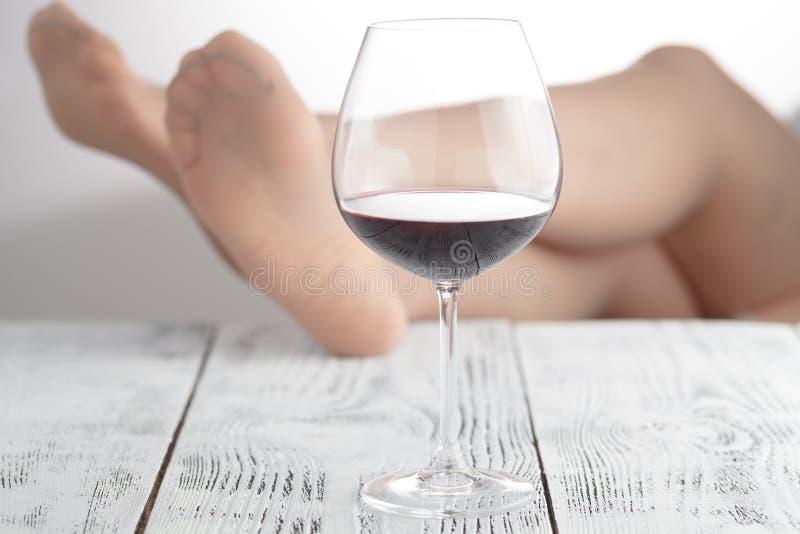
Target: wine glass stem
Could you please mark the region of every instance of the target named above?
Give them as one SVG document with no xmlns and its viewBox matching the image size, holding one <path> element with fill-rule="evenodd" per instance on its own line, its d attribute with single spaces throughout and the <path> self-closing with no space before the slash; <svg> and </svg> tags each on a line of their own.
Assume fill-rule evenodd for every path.
<svg viewBox="0 0 800 534">
<path fill-rule="evenodd" d="M 439 305 L 440 331 L 440 416 L 437 440 L 437 445 L 428 469 L 435 472 L 448 471 L 465 471 L 467 467 L 459 444 L 458 407 L 458 363 L 456 342 L 457 312 L 457 304 L 460 286 L 459 281 L 441 281 L 436 283 Z"/>
</svg>

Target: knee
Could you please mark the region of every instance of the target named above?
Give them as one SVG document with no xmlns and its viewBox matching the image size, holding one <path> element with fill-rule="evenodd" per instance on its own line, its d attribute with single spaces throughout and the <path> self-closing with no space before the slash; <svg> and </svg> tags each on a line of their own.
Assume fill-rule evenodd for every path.
<svg viewBox="0 0 800 534">
<path fill-rule="evenodd" d="M 685 46 L 664 46 L 651 51 L 638 60 L 635 67 L 644 69 L 668 91 L 672 99 L 676 99 L 692 113 L 694 118 L 698 115 L 708 116 L 715 111 L 720 109 L 719 104 L 724 96 L 732 94 L 737 86 L 707 53 L 699 49 Z"/>
<path fill-rule="evenodd" d="M 708 82 L 722 79 L 722 71 L 715 61 L 703 50 L 688 46 L 672 45 L 657 48 L 647 53 L 637 61 L 637 65 L 658 70 L 669 75 L 686 79 Z"/>
<path fill-rule="evenodd" d="M 207 43 L 206 47 L 227 47 L 240 45 L 243 42 L 247 41 L 247 38 L 242 34 L 236 30 L 228 29 L 217 34 Z"/>
</svg>

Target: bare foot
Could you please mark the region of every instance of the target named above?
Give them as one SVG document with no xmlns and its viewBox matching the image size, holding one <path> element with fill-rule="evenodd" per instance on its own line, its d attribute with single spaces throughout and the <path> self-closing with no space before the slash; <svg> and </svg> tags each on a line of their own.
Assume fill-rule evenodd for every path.
<svg viewBox="0 0 800 534">
<path fill-rule="evenodd" d="M 28 38 L 30 51 L 40 76 L 50 112 L 61 130 L 73 140 L 114 154 L 134 162 L 161 178 L 177 191 L 177 176 L 169 155 L 167 136 L 163 121 L 166 104 L 165 89 L 140 79 L 130 70 L 115 43 L 86 24 L 59 1 L 36 13 L 30 24 Z"/>
<path fill-rule="evenodd" d="M 329 170 L 330 149 L 318 121 L 310 115 L 285 78 L 277 62 L 262 49 L 238 34 L 224 33 L 202 49 L 188 55 L 170 88 L 169 135 L 163 119 L 167 109 L 167 90 L 144 81 L 130 70 L 114 42 L 94 30 L 59 2 L 37 12 L 30 24 L 29 45 L 43 84 L 51 114 L 63 132 L 76 141 L 131 160 L 167 182 L 188 203 L 226 259 L 245 277 L 271 257 L 278 260 L 276 269 L 284 273 L 295 270 L 289 285 L 272 294 L 323 344 L 342 353 L 379 353 L 396 342 L 406 321 L 405 311 L 397 297 L 356 295 L 312 295 L 299 281 L 300 272 L 310 266 L 325 274 L 317 285 L 329 288 L 328 277 L 333 267 L 347 265 L 353 273 L 381 261 L 356 240 L 339 217 L 332 197 Z"/>
<path fill-rule="evenodd" d="M 294 270 L 287 291 L 276 290 L 272 293 L 320 342 L 341 353 L 380 352 L 393 344 L 402 332 L 407 317 L 399 297 L 358 291 L 349 295 L 334 295 L 326 281 L 334 269 L 344 265 L 358 276 L 362 269 L 381 263 L 377 256 L 366 249 L 347 228 L 336 208 L 330 180 L 330 156 L 320 122 L 306 108 L 274 58 L 252 41 L 234 32 L 225 32 L 214 38 L 206 46 L 187 55 L 168 90 L 167 127 L 184 197 L 214 238 L 225 245 L 235 265 L 245 276 L 273 257 L 277 271 L 284 273 Z M 314 286 L 323 288 L 324 295 L 312 295 L 300 280 L 302 271 L 312 269 L 323 277 Z"/>
</svg>

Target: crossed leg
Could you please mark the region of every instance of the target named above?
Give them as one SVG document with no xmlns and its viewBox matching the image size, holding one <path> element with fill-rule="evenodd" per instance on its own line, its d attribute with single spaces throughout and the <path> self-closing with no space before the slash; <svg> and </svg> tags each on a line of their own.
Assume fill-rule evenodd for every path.
<svg viewBox="0 0 800 534">
<path fill-rule="evenodd" d="M 278 270 L 314 268 L 320 273 L 316 283 L 323 284 L 340 265 L 357 272 L 374 265 L 393 268 L 356 241 L 337 213 L 330 189 L 328 166 L 331 117 L 316 118 L 305 108 L 274 59 L 254 42 L 228 31 L 186 56 L 168 91 L 145 83 L 130 72 L 113 43 L 92 30 L 59 3 L 38 13 L 31 24 L 30 43 L 52 113 L 65 133 L 76 140 L 133 161 L 159 177 L 181 195 L 229 260 L 246 277 L 269 257 L 276 258 Z M 697 235 L 688 226 L 701 226 L 700 235 L 715 237 L 713 228 L 736 226 L 724 208 L 708 224 L 707 205 L 716 206 L 732 187 L 719 185 L 731 164 L 720 144 L 728 139 L 707 127 L 705 102 L 723 88 L 733 96 L 719 106 L 724 115 L 742 115 L 740 122 L 756 118 L 764 127 L 757 134 L 779 139 L 783 150 L 791 145 L 778 125 L 699 53 L 683 48 L 654 52 L 627 71 L 586 84 L 550 89 L 565 151 L 565 183 L 561 205 L 542 236 L 542 244 L 529 247 L 502 265 L 507 272 L 534 265 L 539 273 L 538 286 L 550 288 L 550 298 L 478 293 L 463 300 L 462 315 L 520 319 L 612 316 L 692 316 L 712 309 L 724 314 L 735 307 L 713 300 L 696 286 L 707 276 L 702 263 L 692 260 Z M 312 296 L 296 277 L 288 290 L 272 294 L 321 342 L 339 353 L 378 353 L 394 344 L 408 320 L 435 315 L 433 295 L 422 289 L 403 296 L 364 290 L 345 295 Z M 798 172 L 790 157 L 784 157 L 778 166 L 762 165 L 773 174 Z M 785 292 L 796 280 L 785 275 L 774 286 Z M 744 308 L 763 297 L 763 291 L 742 298 Z M 410 286 L 410 275 L 398 271 L 402 287 Z M 785 242 L 789 239 L 779 227 L 774 233 Z M 765 155 L 754 153 L 755 164 Z"/>
</svg>

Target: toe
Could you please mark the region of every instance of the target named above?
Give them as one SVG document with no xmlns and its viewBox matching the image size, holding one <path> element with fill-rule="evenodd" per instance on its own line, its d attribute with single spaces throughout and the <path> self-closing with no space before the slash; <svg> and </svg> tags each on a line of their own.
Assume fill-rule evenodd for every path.
<svg viewBox="0 0 800 534">
<path fill-rule="evenodd" d="M 256 71 L 248 64 L 236 56 L 217 53 L 208 55 L 208 70 L 219 90 L 228 96 L 236 98 L 250 99 L 267 95 L 273 90 L 273 82 Z"/>
<path fill-rule="evenodd" d="M 200 121 L 199 112 L 190 111 L 177 107 L 170 101 L 167 107 L 165 119 L 167 131 L 169 135 L 172 152 L 177 164 L 184 170 L 189 168 L 194 162 L 196 158 L 196 153 L 197 139 L 199 134 L 198 129 Z"/>
<path fill-rule="evenodd" d="M 86 37 L 87 27 L 62 4 L 55 3 L 37 12 L 30 21 L 28 32 L 28 44 L 32 57 L 39 67 L 46 67 L 52 61 L 60 57 L 67 51 L 74 48 L 74 44 Z"/>
<path fill-rule="evenodd" d="M 209 61 L 209 71 L 217 83 L 227 92 L 238 97 L 252 97 L 268 94 L 273 88 L 276 83 L 281 83 L 284 79 L 284 75 L 280 65 L 265 49 L 250 39 L 235 31 L 226 31 L 216 36 L 204 47 L 203 51 Z"/>
<path fill-rule="evenodd" d="M 29 23 L 29 34 L 33 34 L 40 30 L 51 28 L 59 28 L 70 32 L 76 35 L 81 35 L 89 29 L 88 25 L 79 18 L 75 13 L 70 10 L 61 2 L 55 2 L 36 12 Z"/>
<path fill-rule="evenodd" d="M 186 170 L 192 167 L 197 158 L 198 152 L 198 137 L 193 131 L 179 131 L 171 133 L 170 138 L 171 151 L 174 159 L 179 169 Z"/>
<path fill-rule="evenodd" d="M 192 165 L 197 157 L 198 130 L 202 115 L 210 102 L 211 96 L 211 79 L 206 61 L 202 51 L 192 51 L 184 56 L 180 64 L 179 70 L 167 89 L 167 109 L 165 118 L 167 130 L 169 134 L 173 156 L 180 167 L 186 169 Z"/>
<path fill-rule="evenodd" d="M 37 11 L 32 18 L 31 25 L 46 23 L 56 22 L 75 25 L 76 24 L 80 25 L 82 22 L 63 2 L 54 2 Z"/>
<path fill-rule="evenodd" d="M 198 113 L 192 110 L 188 110 L 178 105 L 174 104 L 175 100 L 170 98 L 165 117 L 166 126 L 168 133 L 173 134 L 181 132 L 188 132 L 196 129 L 199 125 L 199 118 Z"/>
<path fill-rule="evenodd" d="M 282 70 L 279 62 L 260 45 L 247 37 L 236 31 L 229 30 L 219 34 L 209 41 L 204 48 L 207 53 L 212 54 L 218 53 L 225 54 L 234 54 L 239 57 L 245 63 L 254 65 L 257 70 L 263 69 L 267 71 L 277 71 Z"/>
<path fill-rule="evenodd" d="M 65 6 L 57 2 L 37 12 L 31 20 L 28 37 L 30 52 L 40 70 L 45 70 L 68 58 L 76 72 L 98 81 L 102 81 L 124 71 L 124 61 L 120 52 L 115 43 L 90 27 Z"/>
<path fill-rule="evenodd" d="M 209 75 L 207 66 L 202 60 L 202 53 L 198 51 L 192 51 L 183 58 L 178 73 L 167 88 L 168 110 L 168 123 L 171 119 L 178 130 L 196 123 L 196 117 L 208 104 L 210 100 L 209 87 Z"/>
</svg>

